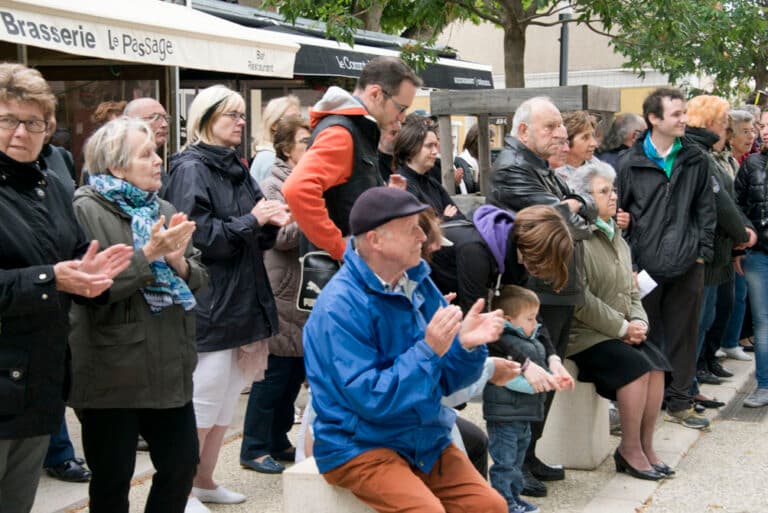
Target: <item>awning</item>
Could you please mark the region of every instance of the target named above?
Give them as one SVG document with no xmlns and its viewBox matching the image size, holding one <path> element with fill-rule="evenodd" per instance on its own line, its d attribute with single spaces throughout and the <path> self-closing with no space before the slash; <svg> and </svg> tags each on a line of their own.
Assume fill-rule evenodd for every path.
<svg viewBox="0 0 768 513">
<path fill-rule="evenodd" d="M 295 56 L 299 46 L 287 35 L 247 27 L 182 6 L 156 0 L 0 0 L 0 40 L 85 56 L 114 60 L 272 77 L 293 77 Z"/>
<path fill-rule="evenodd" d="M 315 76 L 339 76 L 357 78 L 367 62 L 377 56 L 382 55 L 400 56 L 397 51 L 361 45 L 357 44 L 353 47 L 332 41 L 305 36 L 295 35 L 294 40 L 300 43 L 301 47 L 296 56 L 294 71 L 296 75 Z M 427 64 L 426 68 L 421 71 L 420 75 L 426 87 L 442 89 L 493 89 L 492 71 L 490 66 L 452 59 L 440 58 L 437 62 Z"/>
</svg>

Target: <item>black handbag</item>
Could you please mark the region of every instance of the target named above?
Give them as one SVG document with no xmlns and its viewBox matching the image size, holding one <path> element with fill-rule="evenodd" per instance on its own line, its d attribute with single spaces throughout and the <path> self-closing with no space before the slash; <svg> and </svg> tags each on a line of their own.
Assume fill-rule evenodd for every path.
<svg viewBox="0 0 768 513">
<path fill-rule="evenodd" d="M 341 267 L 341 263 L 333 258 L 325 251 L 318 250 L 308 252 L 303 256 L 299 258 L 301 270 L 300 283 L 297 298 L 297 302 L 296 306 L 299 311 L 310 312 L 314 306 L 318 296 L 324 287 Z"/>
</svg>

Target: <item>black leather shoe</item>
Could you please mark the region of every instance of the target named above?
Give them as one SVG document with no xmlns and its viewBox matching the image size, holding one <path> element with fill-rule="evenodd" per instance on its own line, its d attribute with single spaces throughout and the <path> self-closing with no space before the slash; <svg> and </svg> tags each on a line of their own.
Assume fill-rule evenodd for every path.
<svg viewBox="0 0 768 513">
<path fill-rule="evenodd" d="M 693 408 L 696 413 L 701 414 L 705 412 L 706 411 L 706 407 L 698 401 L 694 401 L 693 406 Z"/>
<path fill-rule="evenodd" d="M 241 460 L 240 464 L 244 468 L 250 469 L 260 473 L 271 474 L 281 474 L 286 469 L 283 465 L 274 460 L 271 456 L 268 456 L 261 461 L 253 460 Z"/>
<path fill-rule="evenodd" d="M 705 408 L 719 408 L 725 406 L 725 403 L 717 400 L 713 398 L 714 399 L 694 399 L 695 403 L 699 404 Z"/>
<path fill-rule="evenodd" d="M 657 464 L 652 464 L 653 469 L 660 473 L 665 475 L 667 476 L 671 476 L 675 475 L 676 472 L 670 467 L 666 464 L 662 462 L 661 462 Z"/>
<path fill-rule="evenodd" d="M 628 475 L 639 479 L 657 481 L 667 477 L 667 475 L 660 472 L 653 468 L 648 470 L 638 470 L 631 466 L 624 458 L 617 449 L 614 454 L 614 459 L 617 473 L 627 473 Z"/>
<path fill-rule="evenodd" d="M 67 482 L 86 482 L 90 480 L 91 475 L 91 471 L 86 468 L 75 460 L 68 460 L 53 467 L 46 467 L 45 470 L 48 475 L 56 479 Z"/>
<path fill-rule="evenodd" d="M 697 379 L 700 384 L 708 384 L 717 385 L 721 384 L 721 380 L 716 376 L 710 372 L 706 370 L 699 370 L 696 375 Z"/>
<path fill-rule="evenodd" d="M 534 458 L 531 462 L 527 464 L 527 468 L 534 477 L 541 481 L 555 481 L 562 480 L 566 477 L 562 466 L 551 466 L 546 464 L 537 458 Z"/>
<path fill-rule="evenodd" d="M 280 461 L 294 463 L 296 458 L 295 447 L 290 447 L 282 451 L 272 452 L 271 455 L 275 460 Z"/>
<path fill-rule="evenodd" d="M 722 378 L 729 378 L 734 376 L 733 372 L 726 369 L 718 362 L 713 362 L 709 364 L 709 369 L 711 373 L 717 377 Z"/>
<path fill-rule="evenodd" d="M 523 469 L 523 476 L 524 480 L 521 495 L 533 497 L 547 497 L 547 486 L 533 476 L 527 469 Z"/>
</svg>

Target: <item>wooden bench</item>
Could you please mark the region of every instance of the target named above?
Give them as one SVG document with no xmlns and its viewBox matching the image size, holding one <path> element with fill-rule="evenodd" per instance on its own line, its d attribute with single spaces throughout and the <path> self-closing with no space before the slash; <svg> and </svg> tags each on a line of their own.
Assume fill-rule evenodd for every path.
<svg viewBox="0 0 768 513">
<path fill-rule="evenodd" d="M 308 458 L 283 472 L 283 513 L 375 513 L 375 511 L 360 501 L 348 490 L 328 484 L 318 470 L 314 458 Z"/>
<path fill-rule="evenodd" d="M 593 384 L 576 381 L 575 390 L 556 393 L 545 427 L 542 437 L 537 445 L 537 456 L 546 463 L 561 464 L 566 468 L 592 470 L 599 466 L 611 452 L 609 417 L 609 401 L 597 395 Z M 573 361 L 566 359 L 564 365 L 574 378 L 578 375 L 578 369 Z"/>
</svg>

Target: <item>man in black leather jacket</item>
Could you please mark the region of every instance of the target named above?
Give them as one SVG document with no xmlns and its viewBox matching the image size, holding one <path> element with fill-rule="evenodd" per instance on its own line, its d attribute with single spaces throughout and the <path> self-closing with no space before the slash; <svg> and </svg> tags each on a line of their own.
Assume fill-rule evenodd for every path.
<svg viewBox="0 0 768 513">
<path fill-rule="evenodd" d="M 709 157 L 691 141 L 683 138 L 686 126 L 685 99 L 679 89 L 661 88 L 651 93 L 643 103 L 643 113 L 650 130 L 638 139 L 634 146 L 620 156 L 616 166 L 619 207 L 631 215 L 631 224 L 625 234 L 632 251 L 633 265 L 636 271 L 645 270 L 659 285 L 642 300 L 650 321 L 649 338 L 663 350 L 672 366 L 672 379 L 666 390 L 667 404 L 666 420 L 696 429 L 708 428 L 708 419 L 693 412 L 691 390 L 696 368 L 696 348 L 699 318 L 704 282 L 704 263 L 712 260 L 714 235 L 717 218 L 714 189 L 720 186 L 711 178 Z"/>
<path fill-rule="evenodd" d="M 567 185 L 549 166 L 547 159 L 559 149 L 560 142 L 553 137 L 554 130 L 562 124 L 562 118 L 556 106 L 548 98 L 536 97 L 523 102 L 515 112 L 511 134 L 505 138 L 505 147 L 494 162 L 488 203 L 512 211 L 517 211 L 532 205 L 546 205 L 557 206 L 568 222 L 576 245 L 573 258 L 569 266 L 569 280 L 563 289 L 556 291 L 546 283 L 531 277 L 525 286 L 537 293 L 541 302 L 540 312 L 544 328 L 558 355 L 562 358 L 567 345 L 574 306 L 584 302 L 582 283 L 583 250 L 578 241 L 588 238 L 591 234 L 589 227 L 596 217 L 596 210 L 593 199 L 575 196 Z M 526 458 L 524 495 L 546 496 L 546 487 L 537 480 L 558 480 L 564 477 L 563 469 L 547 466 L 535 457 L 535 446 L 543 431 L 544 422 L 532 424 L 532 437 Z M 545 417 L 549 410 L 553 394 L 549 394 L 546 402 Z"/>
</svg>

